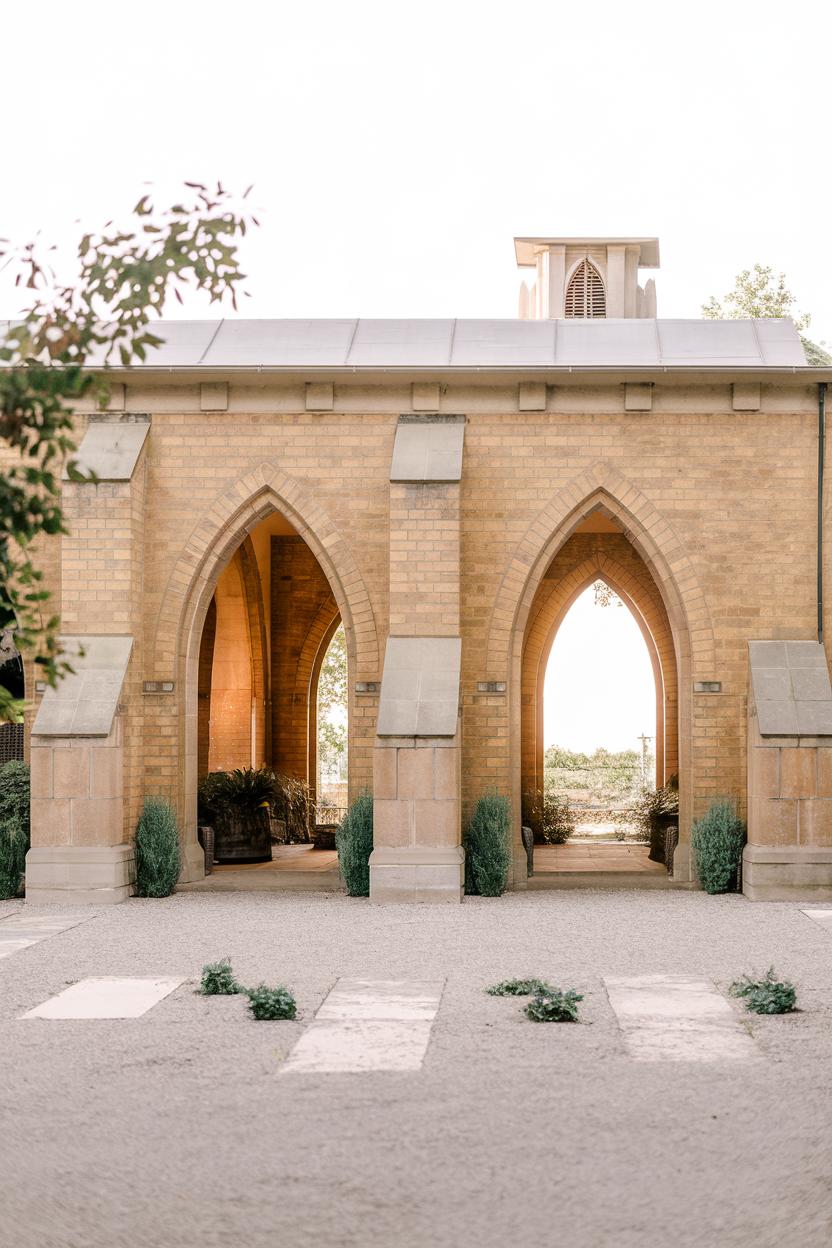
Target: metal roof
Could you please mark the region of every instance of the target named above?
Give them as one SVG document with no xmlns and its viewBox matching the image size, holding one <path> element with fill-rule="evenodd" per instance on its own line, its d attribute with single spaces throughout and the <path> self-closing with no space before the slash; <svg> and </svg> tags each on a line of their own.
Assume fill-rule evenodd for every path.
<svg viewBox="0 0 832 1248">
<path fill-rule="evenodd" d="M 149 326 L 164 342 L 141 364 L 132 365 L 131 371 L 246 371 L 319 372 L 424 371 L 447 372 L 482 371 L 521 372 L 566 369 L 784 369 L 808 367 L 800 338 L 790 319 L 727 320 L 610 318 L 585 320 L 370 319 L 159 321 Z"/>
</svg>

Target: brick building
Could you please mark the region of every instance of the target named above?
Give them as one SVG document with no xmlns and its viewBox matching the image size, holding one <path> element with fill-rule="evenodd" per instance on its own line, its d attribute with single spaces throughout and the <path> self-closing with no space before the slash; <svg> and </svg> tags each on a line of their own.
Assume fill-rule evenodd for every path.
<svg viewBox="0 0 832 1248">
<path fill-rule="evenodd" d="M 371 891 L 375 899 L 460 900 L 462 824 L 480 793 L 493 787 L 511 797 L 515 851 L 512 886 L 527 882 L 520 838 L 521 793 L 535 786 L 542 769 L 542 680 L 555 632 L 576 595 L 600 577 L 624 599 L 641 627 L 657 679 L 657 778 L 680 777 L 680 835 L 673 880 L 690 884 L 690 824 L 716 796 L 733 798 L 750 825 L 743 881 L 749 896 L 832 896 L 832 695 L 822 641 L 830 610 L 818 588 L 826 556 L 819 547 L 819 441 L 826 370 L 809 367 L 791 321 L 656 320 L 653 281 L 639 285 L 640 270 L 659 266 L 656 239 L 515 239 L 518 263 L 537 270 L 517 320 L 163 322 L 164 345 L 142 366 L 113 372 L 108 411 L 78 411 L 79 452 L 98 480 L 63 485 L 69 536 L 48 542 L 43 556 L 69 645 L 84 645 L 75 676 L 35 700 L 30 726 L 32 839 L 26 889 L 34 900 L 120 900 L 131 891 L 134 825 L 146 794 L 167 795 L 181 818 L 186 881 L 204 870 L 196 835 L 196 781 L 209 769 L 264 763 L 315 782 L 315 685 L 334 628 L 344 623 L 349 660 L 349 780 L 352 793 L 371 786 L 376 806 Z"/>
</svg>

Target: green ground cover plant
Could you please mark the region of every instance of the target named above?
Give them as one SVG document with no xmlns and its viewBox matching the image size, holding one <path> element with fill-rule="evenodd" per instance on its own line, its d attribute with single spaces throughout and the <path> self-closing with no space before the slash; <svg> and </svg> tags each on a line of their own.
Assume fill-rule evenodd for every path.
<svg viewBox="0 0 832 1248">
<path fill-rule="evenodd" d="M 731 804 L 725 800 L 713 802 L 704 817 L 693 824 L 692 833 L 692 843 L 699 879 L 705 891 L 710 894 L 719 894 L 735 890 L 738 886 L 742 852 L 746 833 L 745 825 L 737 816 Z"/>
<path fill-rule="evenodd" d="M 532 1022 L 579 1022 L 578 1003 L 583 1000 L 583 996 L 574 990 L 562 990 L 541 979 L 535 978 L 504 980 L 486 989 L 487 994 L 495 996 L 531 996 L 532 1000 L 523 1008 L 523 1012 Z"/>
<path fill-rule="evenodd" d="M 260 985 L 245 990 L 248 1000 L 249 1008 L 254 1019 L 258 1021 L 272 1021 L 296 1018 L 297 1010 L 295 998 L 289 989 L 283 986 L 270 987 L 262 983 Z"/>
<path fill-rule="evenodd" d="M 796 990 L 792 982 L 779 980 L 772 966 L 763 978 L 756 978 L 746 975 L 732 983 L 729 990 L 732 996 L 742 999 L 747 1010 L 754 1013 L 771 1015 L 789 1013 L 796 1009 Z"/>
<path fill-rule="evenodd" d="M 230 995 L 241 994 L 245 992 L 244 987 L 237 982 L 234 976 L 229 959 L 225 958 L 215 963 L 205 965 L 202 970 L 200 989 L 201 995 Z"/>
<path fill-rule="evenodd" d="M 502 981 L 485 990 L 489 995 L 498 996 L 525 996 L 557 991 L 548 982 L 535 978 L 517 979 Z"/>
<path fill-rule="evenodd" d="M 136 890 L 139 897 L 167 897 L 174 891 L 180 873 L 180 843 L 175 815 L 170 805 L 161 798 L 146 798 L 136 832 Z"/>
<path fill-rule="evenodd" d="M 28 765 L 13 759 L 0 767 L 0 899 L 8 899 L 16 896 L 20 888 L 25 868 L 25 858 L 29 847 L 30 831 L 30 782 Z"/>
<path fill-rule="evenodd" d="M 583 995 L 571 990 L 552 989 L 546 992 L 537 994 L 525 1007 L 524 1012 L 529 1019 L 536 1022 L 579 1022 L 578 1005 L 583 999 Z"/>
<path fill-rule="evenodd" d="M 369 859 L 373 846 L 373 796 L 368 790 L 359 795 L 351 805 L 339 827 L 336 836 L 336 843 L 341 873 L 344 879 L 348 895 L 364 897 L 369 896 Z"/>
<path fill-rule="evenodd" d="M 465 893 L 485 896 L 499 897 L 505 891 L 510 863 L 510 816 L 508 799 L 494 792 L 488 792 L 479 799 L 464 838 L 465 858 Z"/>
</svg>

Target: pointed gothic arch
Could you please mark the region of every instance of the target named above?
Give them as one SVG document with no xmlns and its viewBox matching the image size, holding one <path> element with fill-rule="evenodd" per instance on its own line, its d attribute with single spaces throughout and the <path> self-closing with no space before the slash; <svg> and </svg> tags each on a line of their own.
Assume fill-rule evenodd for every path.
<svg viewBox="0 0 832 1248">
<path fill-rule="evenodd" d="M 606 297 L 604 283 L 600 273 L 588 256 L 578 263 L 570 276 L 565 293 L 564 312 L 565 317 L 571 319 L 593 319 L 606 317 Z"/>
<path fill-rule="evenodd" d="M 714 636 L 703 593 L 685 548 L 667 521 L 645 495 L 610 464 L 602 460 L 564 486 L 530 524 L 507 565 L 493 607 L 488 635 L 487 666 L 488 680 L 507 681 L 510 730 L 511 793 L 515 836 L 515 880 L 525 879 L 525 855 L 520 838 L 522 789 L 522 661 L 527 627 L 538 588 L 559 550 L 587 517 L 597 511 L 613 520 L 644 562 L 664 606 L 673 645 L 678 686 L 678 769 L 680 792 L 680 836 L 685 837 L 689 833 L 692 797 L 691 752 L 693 643 L 695 638 L 697 671 L 705 680 L 714 669 Z"/>
<path fill-rule="evenodd" d="M 152 659 L 156 672 L 174 672 L 178 699 L 180 769 L 178 779 L 178 807 L 183 835 L 183 879 L 202 878 L 203 854 L 196 838 L 196 791 L 198 760 L 198 720 L 199 652 L 203 626 L 222 570 L 258 524 L 275 511 L 285 517 L 314 554 L 329 583 L 339 615 L 344 624 L 349 668 L 349 714 L 353 718 L 353 693 L 357 679 L 378 681 L 379 652 L 375 622 L 368 593 L 346 540 L 305 486 L 266 462 L 224 492 L 205 513 L 189 537 L 169 579 L 156 622 Z"/>
</svg>

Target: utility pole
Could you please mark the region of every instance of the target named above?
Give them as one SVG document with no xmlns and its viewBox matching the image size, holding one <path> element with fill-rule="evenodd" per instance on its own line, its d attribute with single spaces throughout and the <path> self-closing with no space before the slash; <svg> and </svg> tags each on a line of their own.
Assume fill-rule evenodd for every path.
<svg viewBox="0 0 832 1248">
<path fill-rule="evenodd" d="M 641 777 L 642 787 L 646 787 L 646 772 L 647 766 L 648 744 L 653 738 L 642 733 L 638 738 L 642 744 L 641 767 Z"/>
</svg>

